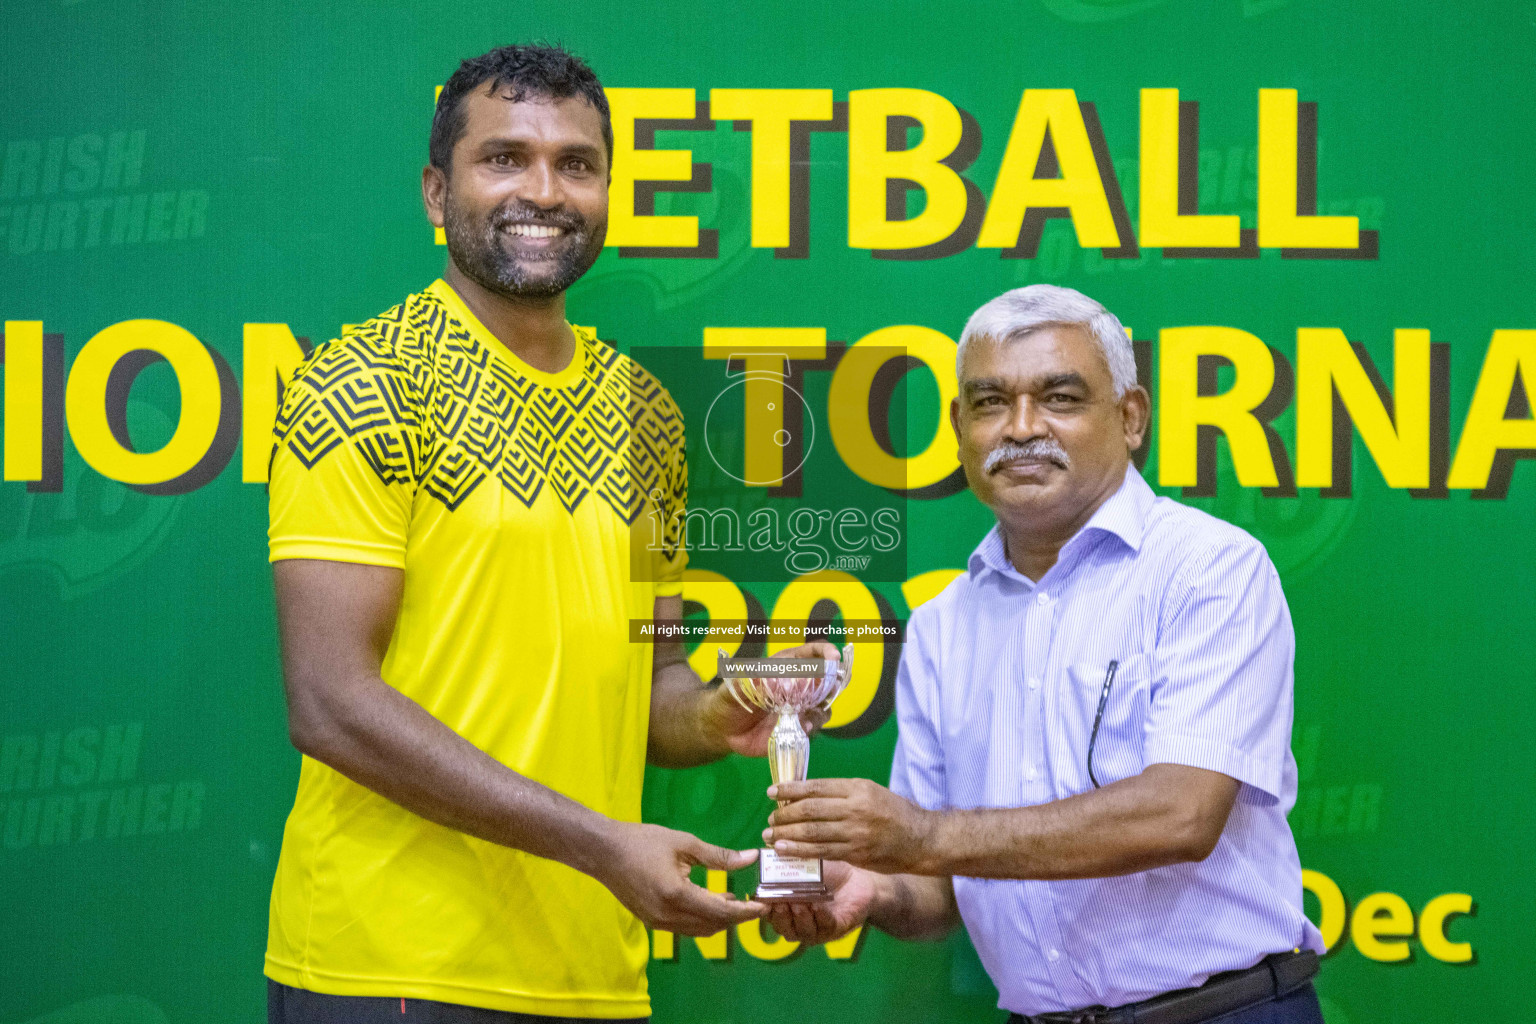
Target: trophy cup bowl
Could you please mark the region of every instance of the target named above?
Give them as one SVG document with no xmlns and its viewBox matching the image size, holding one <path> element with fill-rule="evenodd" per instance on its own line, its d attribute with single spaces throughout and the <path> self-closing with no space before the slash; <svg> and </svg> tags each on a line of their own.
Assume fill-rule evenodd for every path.
<svg viewBox="0 0 1536 1024">
<path fill-rule="evenodd" d="M 799 719 L 803 712 L 831 704 L 847 685 L 852 670 L 853 644 L 844 645 L 840 659 L 811 659 L 727 658 L 723 650 L 718 652 L 719 676 L 731 695 L 748 711 L 770 711 L 778 716 L 769 738 L 767 754 L 773 783 L 807 779 L 810 739 Z M 822 878 L 821 859 L 786 857 L 767 847 L 759 852 L 760 878 L 753 898 L 766 901 L 817 902 L 831 898 Z"/>
</svg>

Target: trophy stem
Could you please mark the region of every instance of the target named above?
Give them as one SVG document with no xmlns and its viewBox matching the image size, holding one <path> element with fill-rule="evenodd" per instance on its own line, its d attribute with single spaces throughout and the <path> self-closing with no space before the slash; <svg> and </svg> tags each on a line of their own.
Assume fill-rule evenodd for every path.
<svg viewBox="0 0 1536 1024">
<path fill-rule="evenodd" d="M 810 740 L 800 722 L 798 709 L 780 710 L 777 722 L 769 737 L 768 754 L 771 776 L 774 783 L 806 780 L 808 773 L 808 760 Z M 782 808 L 788 802 L 780 800 L 777 804 Z"/>
</svg>

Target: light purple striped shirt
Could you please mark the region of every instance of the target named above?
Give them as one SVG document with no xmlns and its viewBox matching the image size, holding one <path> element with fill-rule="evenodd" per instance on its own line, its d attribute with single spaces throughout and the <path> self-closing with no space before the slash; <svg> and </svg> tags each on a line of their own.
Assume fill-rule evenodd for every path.
<svg viewBox="0 0 1536 1024">
<path fill-rule="evenodd" d="M 1069 881 L 953 879 L 960 912 L 1005 1009 L 1025 1014 L 1122 1004 L 1201 983 L 1212 973 L 1252 966 L 1266 955 L 1304 945 L 1322 953 L 1322 937 L 1302 913 L 1301 867 L 1286 815 L 1295 802 L 1297 778 L 1291 745 L 1294 637 L 1277 573 L 1262 546 L 1241 529 L 1153 493 L 1132 466 L 1121 487 L 1062 549 L 1057 564 L 1035 584 L 1009 564 L 996 526 L 969 558 L 968 571 L 912 614 L 897 683 L 898 740 L 891 789 L 929 809 L 1027 806 L 1091 791 L 1087 762 L 1090 734 L 1109 662 L 1119 662 L 1094 748 L 1093 771 L 1101 785 L 1136 775 L 1152 763 L 1176 763 L 1222 772 L 1243 783 L 1224 832 L 1209 858 L 1118 877 Z"/>
</svg>

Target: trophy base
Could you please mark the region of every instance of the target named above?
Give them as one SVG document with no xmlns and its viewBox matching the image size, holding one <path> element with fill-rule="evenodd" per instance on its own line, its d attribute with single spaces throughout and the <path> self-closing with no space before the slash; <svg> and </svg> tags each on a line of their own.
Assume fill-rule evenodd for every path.
<svg viewBox="0 0 1536 1024">
<path fill-rule="evenodd" d="M 832 900 L 832 894 L 820 883 L 796 886 L 784 885 L 760 884 L 752 898 L 759 902 L 770 902 L 818 903 Z"/>
<path fill-rule="evenodd" d="M 786 857 L 771 849 L 765 848 L 759 851 L 759 883 L 753 896 L 755 900 L 766 902 L 788 902 L 811 903 L 829 901 L 833 896 L 822 879 L 822 863 L 820 859 Z"/>
</svg>

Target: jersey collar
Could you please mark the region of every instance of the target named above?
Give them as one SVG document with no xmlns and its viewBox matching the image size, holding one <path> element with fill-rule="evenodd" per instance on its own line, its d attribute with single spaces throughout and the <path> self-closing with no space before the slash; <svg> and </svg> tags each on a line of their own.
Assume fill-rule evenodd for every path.
<svg viewBox="0 0 1536 1024">
<path fill-rule="evenodd" d="M 533 366 L 523 360 L 492 334 L 471 310 L 454 289 L 442 279 L 437 279 L 426 289 L 443 304 L 451 317 L 459 322 L 475 340 L 521 375 L 547 387 L 562 387 L 570 385 L 581 377 L 586 354 L 587 331 L 570 325 L 576 344 L 571 360 L 563 369 L 552 373 Z"/>
</svg>

